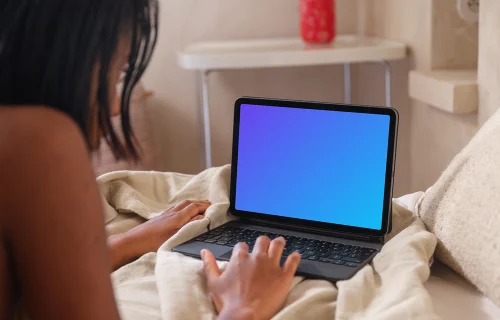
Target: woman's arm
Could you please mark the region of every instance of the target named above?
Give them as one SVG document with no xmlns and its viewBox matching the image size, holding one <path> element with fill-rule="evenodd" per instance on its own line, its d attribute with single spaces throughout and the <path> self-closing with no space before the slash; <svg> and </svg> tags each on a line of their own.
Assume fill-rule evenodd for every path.
<svg viewBox="0 0 500 320">
<path fill-rule="evenodd" d="M 88 152 L 82 136 L 74 123 L 65 116 L 55 111 L 39 108 L 16 110 L 8 129 L 1 130 L 10 132 L 7 139 L 0 139 L 0 168 L 2 179 L 0 183 L 3 204 L 2 217 L 7 241 L 13 252 L 16 273 L 22 286 L 21 291 L 31 319 L 119 319 L 110 279 L 110 262 L 103 223 L 103 209 L 91 167 Z"/>
<path fill-rule="evenodd" d="M 160 246 L 189 222 L 203 219 L 202 215 L 210 205 L 210 202 L 205 200 L 186 200 L 174 207 L 165 211 L 162 215 L 154 219 L 148 221 L 136 227 L 125 233 L 110 237 L 108 243 L 111 257 L 112 269 L 115 270 L 124 265 L 149 252 L 156 252 Z"/>
</svg>

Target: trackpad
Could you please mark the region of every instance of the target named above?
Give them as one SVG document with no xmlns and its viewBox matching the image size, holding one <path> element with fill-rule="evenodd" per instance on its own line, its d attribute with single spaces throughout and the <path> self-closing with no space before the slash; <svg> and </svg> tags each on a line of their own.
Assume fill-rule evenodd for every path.
<svg viewBox="0 0 500 320">
<path fill-rule="evenodd" d="M 232 255 L 232 252 L 233 250 L 230 251 L 225 253 L 218 257 L 217 259 L 222 260 L 229 261 Z M 286 256 L 280 259 L 280 265 L 282 266 L 285 262 L 287 258 Z"/>
<path fill-rule="evenodd" d="M 227 252 L 218 257 L 217 259 L 229 261 L 232 255 L 233 250 L 231 250 Z"/>
<path fill-rule="evenodd" d="M 215 257 L 218 257 L 225 254 L 227 251 L 230 255 L 232 251 L 230 247 L 213 244 L 209 244 L 201 242 L 191 242 L 179 246 L 174 248 L 174 252 L 178 252 L 190 255 L 199 257 L 200 252 L 202 249 L 206 249 L 212 252 Z"/>
</svg>

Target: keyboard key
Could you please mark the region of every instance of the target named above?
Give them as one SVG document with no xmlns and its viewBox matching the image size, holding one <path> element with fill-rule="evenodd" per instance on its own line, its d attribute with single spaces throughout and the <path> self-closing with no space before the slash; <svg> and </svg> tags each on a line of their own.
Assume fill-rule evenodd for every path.
<svg viewBox="0 0 500 320">
<path fill-rule="evenodd" d="M 200 236 L 194 239 L 196 241 L 203 241 L 207 239 L 207 237 L 205 236 Z"/>
<path fill-rule="evenodd" d="M 352 267 L 354 268 L 359 266 L 359 264 L 355 263 L 348 262 L 344 264 L 345 266 Z"/>
<path fill-rule="evenodd" d="M 359 263 L 363 262 L 363 261 L 357 258 L 343 257 L 342 260 L 349 262 L 355 263 Z"/>
<path fill-rule="evenodd" d="M 299 252 L 304 260 L 319 261 L 326 263 L 331 263 L 340 265 L 344 264 L 355 267 L 373 255 L 378 250 L 352 245 L 346 245 L 338 243 L 318 240 L 302 237 L 298 237 L 269 232 L 264 232 L 256 230 L 231 227 L 225 226 L 212 230 L 195 238 L 196 241 L 200 241 L 233 247 L 239 242 L 243 242 L 247 243 L 251 252 L 256 241 L 259 236 L 267 236 L 272 239 L 282 236 L 287 242 L 283 255 L 285 257 L 289 255 L 294 251 Z"/>
</svg>

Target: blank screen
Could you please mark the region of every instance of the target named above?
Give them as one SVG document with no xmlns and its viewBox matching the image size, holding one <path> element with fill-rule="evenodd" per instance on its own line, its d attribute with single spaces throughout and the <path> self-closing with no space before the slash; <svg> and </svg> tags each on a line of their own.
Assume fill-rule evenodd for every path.
<svg viewBox="0 0 500 320">
<path fill-rule="evenodd" d="M 235 206 L 237 210 L 294 218 L 378 230 L 382 228 L 383 209 L 390 126 L 390 116 L 373 114 L 334 111 L 314 110 L 245 104 L 241 106 Z"/>
</svg>

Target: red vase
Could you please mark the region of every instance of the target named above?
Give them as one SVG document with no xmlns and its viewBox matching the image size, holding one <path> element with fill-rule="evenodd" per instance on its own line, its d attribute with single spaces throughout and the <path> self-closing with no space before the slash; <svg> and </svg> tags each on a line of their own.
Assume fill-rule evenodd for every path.
<svg viewBox="0 0 500 320">
<path fill-rule="evenodd" d="M 334 40 L 336 35 L 335 24 L 335 0 L 301 0 L 300 5 L 301 37 L 306 43 L 315 44 L 326 44 L 330 43 Z"/>
</svg>

